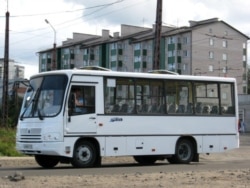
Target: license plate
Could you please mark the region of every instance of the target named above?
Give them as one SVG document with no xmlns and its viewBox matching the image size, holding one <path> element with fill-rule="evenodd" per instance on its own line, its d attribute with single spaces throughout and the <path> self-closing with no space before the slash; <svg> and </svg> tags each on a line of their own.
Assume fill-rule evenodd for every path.
<svg viewBox="0 0 250 188">
<path fill-rule="evenodd" d="M 31 144 L 26 144 L 22 147 L 24 147 L 24 149 L 32 149 L 33 148 Z"/>
</svg>

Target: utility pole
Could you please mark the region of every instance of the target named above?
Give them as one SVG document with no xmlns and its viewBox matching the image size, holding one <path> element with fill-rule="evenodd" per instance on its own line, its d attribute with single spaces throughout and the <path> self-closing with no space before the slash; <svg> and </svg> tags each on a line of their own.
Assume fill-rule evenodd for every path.
<svg viewBox="0 0 250 188">
<path fill-rule="evenodd" d="M 4 64 L 3 85 L 2 102 L 2 126 L 8 126 L 8 97 L 9 83 L 8 81 L 9 77 L 8 72 L 9 74 L 9 13 L 7 10 L 6 15 L 6 21 L 5 36 L 5 40 L 4 57 Z"/>
<path fill-rule="evenodd" d="M 154 55 L 153 70 L 156 70 L 160 68 L 160 46 L 161 34 L 162 18 L 162 0 L 157 0 L 156 16 L 155 33 L 155 40 L 154 51 Z"/>
</svg>

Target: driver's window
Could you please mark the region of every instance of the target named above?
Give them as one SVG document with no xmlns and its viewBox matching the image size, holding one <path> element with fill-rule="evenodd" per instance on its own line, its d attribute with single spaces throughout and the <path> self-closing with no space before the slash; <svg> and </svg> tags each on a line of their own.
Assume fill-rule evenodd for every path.
<svg viewBox="0 0 250 188">
<path fill-rule="evenodd" d="M 93 86 L 72 86 L 71 89 L 68 105 L 69 105 L 69 109 L 71 113 L 71 115 L 77 115 L 86 114 L 95 113 L 95 87 Z"/>
</svg>

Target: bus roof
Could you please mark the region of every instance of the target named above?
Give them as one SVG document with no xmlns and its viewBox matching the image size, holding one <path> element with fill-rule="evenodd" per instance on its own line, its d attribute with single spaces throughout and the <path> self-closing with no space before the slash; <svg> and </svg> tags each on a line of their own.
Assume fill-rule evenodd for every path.
<svg viewBox="0 0 250 188">
<path fill-rule="evenodd" d="M 231 77 L 224 77 L 206 76 L 202 76 L 184 75 L 168 74 L 164 74 L 158 73 L 160 74 L 152 73 L 132 72 L 125 72 L 113 71 L 109 71 L 103 70 L 105 71 L 100 70 L 80 69 L 63 69 L 65 70 L 60 70 L 50 71 L 39 73 L 32 76 L 30 77 L 32 78 L 43 75 L 60 74 L 65 74 L 69 76 L 70 78 L 73 74 L 74 75 L 103 76 L 114 77 L 123 77 L 138 78 L 159 79 L 187 80 L 202 81 L 211 81 L 230 82 L 236 82 L 236 79 Z"/>
</svg>

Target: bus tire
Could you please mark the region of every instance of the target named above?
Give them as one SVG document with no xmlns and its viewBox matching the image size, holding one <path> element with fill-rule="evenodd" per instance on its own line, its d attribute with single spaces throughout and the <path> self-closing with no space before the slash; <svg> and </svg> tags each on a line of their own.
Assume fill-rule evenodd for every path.
<svg viewBox="0 0 250 188">
<path fill-rule="evenodd" d="M 184 164 L 188 164 L 193 160 L 194 154 L 194 146 L 192 142 L 188 139 L 180 139 L 177 143 L 176 148 L 175 155 L 171 156 L 173 157 L 167 160 L 171 162 L 169 163 Z"/>
<path fill-rule="evenodd" d="M 142 165 L 150 165 L 154 164 L 157 160 L 157 157 L 151 156 L 135 156 L 133 157 L 135 161 Z"/>
<path fill-rule="evenodd" d="M 92 142 L 82 140 L 84 141 L 79 141 L 75 146 L 72 160 L 71 161 L 72 166 L 77 168 L 92 167 L 96 164 L 97 156 L 97 152 L 95 146 Z"/>
<path fill-rule="evenodd" d="M 49 169 L 47 168 L 52 168 L 56 166 L 59 162 L 59 158 L 54 156 L 40 155 L 35 155 L 35 160 L 41 167 L 45 168 Z"/>
</svg>

